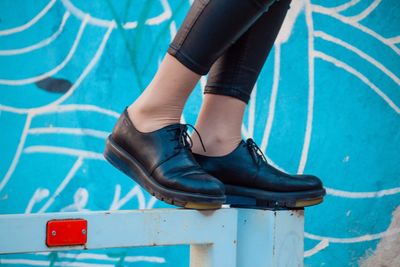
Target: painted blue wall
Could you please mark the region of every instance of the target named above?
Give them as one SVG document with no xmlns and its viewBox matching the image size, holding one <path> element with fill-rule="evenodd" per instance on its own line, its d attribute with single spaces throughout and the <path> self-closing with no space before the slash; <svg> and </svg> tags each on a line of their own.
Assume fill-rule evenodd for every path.
<svg viewBox="0 0 400 267">
<path fill-rule="evenodd" d="M 265 152 L 270 160 L 285 171 L 293 173 L 312 173 L 322 178 L 329 192 L 323 204 L 306 210 L 305 262 L 307 266 L 341 266 L 356 265 L 375 251 L 384 236 L 398 235 L 400 228 L 393 228 L 392 216 L 400 204 L 400 12 L 400 2 L 396 0 L 308 0 L 293 2 L 284 26 L 262 71 L 247 109 L 243 129 L 243 137 L 253 137 Z M 1 0 L 0 5 L 0 213 L 30 213 L 89 210 L 157 208 L 168 206 L 152 198 L 132 181 L 103 160 L 101 155 L 105 138 L 112 128 L 118 115 L 149 83 L 171 40 L 190 6 L 190 0 L 61 1 L 45 0 L 27 1 Z M 5 266 L 48 265 L 55 262 L 72 262 L 79 266 L 188 266 L 188 247 L 171 247 L 103 250 L 79 252 L 1 256 L 0 263 Z M 194 124 L 202 99 L 201 87 L 206 80 L 204 76 L 190 98 L 184 112 L 185 121 Z M 112 19 L 125 23 L 125 28 L 112 29 Z"/>
</svg>

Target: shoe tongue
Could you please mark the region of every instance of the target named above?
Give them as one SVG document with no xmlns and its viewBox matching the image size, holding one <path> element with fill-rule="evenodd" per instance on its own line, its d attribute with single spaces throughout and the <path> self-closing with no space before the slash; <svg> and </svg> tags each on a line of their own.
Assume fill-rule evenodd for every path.
<svg viewBox="0 0 400 267">
<path fill-rule="evenodd" d="M 233 152 L 237 151 L 246 147 L 247 147 L 246 141 L 242 139 L 235 149 L 231 152 Z"/>
<path fill-rule="evenodd" d="M 178 123 L 173 124 L 169 125 L 168 125 L 162 128 L 163 132 L 167 132 L 170 131 L 174 133 L 174 135 L 182 135 L 185 130 L 186 132 L 187 127 L 186 125 Z"/>
<path fill-rule="evenodd" d="M 175 123 L 175 124 L 168 125 L 162 128 L 163 129 L 174 129 L 178 130 L 183 129 L 187 126 L 184 125 L 179 123 Z"/>
<path fill-rule="evenodd" d="M 248 145 L 247 141 L 242 139 L 239 145 L 245 147 L 249 146 Z"/>
</svg>

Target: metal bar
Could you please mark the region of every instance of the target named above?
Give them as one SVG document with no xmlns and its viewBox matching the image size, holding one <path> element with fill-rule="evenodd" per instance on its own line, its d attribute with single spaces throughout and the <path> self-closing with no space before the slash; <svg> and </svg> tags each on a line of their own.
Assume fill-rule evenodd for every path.
<svg viewBox="0 0 400 267">
<path fill-rule="evenodd" d="M 94 249 L 123 247 L 156 246 L 186 244 L 191 245 L 190 267 L 227 266 L 303 266 L 303 227 L 304 219 L 302 211 L 275 211 L 248 209 L 223 208 L 215 211 L 204 211 L 181 209 L 163 209 L 80 212 L 30 214 L 0 215 L 0 254 L 71 250 Z M 46 247 L 46 222 L 55 219 L 87 219 L 87 243 L 83 246 Z"/>
</svg>

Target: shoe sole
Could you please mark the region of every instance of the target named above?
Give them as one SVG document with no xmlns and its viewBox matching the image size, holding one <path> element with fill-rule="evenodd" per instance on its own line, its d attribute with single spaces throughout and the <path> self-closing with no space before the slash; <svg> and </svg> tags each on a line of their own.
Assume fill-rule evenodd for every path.
<svg viewBox="0 0 400 267">
<path fill-rule="evenodd" d="M 326 193 L 325 189 L 321 189 L 295 192 L 274 192 L 238 186 L 229 185 L 225 184 L 225 188 L 227 199 L 227 203 L 232 207 L 255 208 L 278 209 L 298 209 L 319 204 L 323 201 L 323 198 Z"/>
<path fill-rule="evenodd" d="M 113 141 L 111 134 L 107 139 L 105 149 L 103 153 L 105 159 L 118 169 L 130 177 L 149 193 L 158 199 L 169 204 L 190 209 L 216 209 L 221 208 L 222 204 L 226 202 L 226 196 L 221 197 L 209 195 L 172 190 L 165 187 L 160 184 L 150 175 L 147 172 L 140 162 L 133 157 L 127 152 Z"/>
</svg>

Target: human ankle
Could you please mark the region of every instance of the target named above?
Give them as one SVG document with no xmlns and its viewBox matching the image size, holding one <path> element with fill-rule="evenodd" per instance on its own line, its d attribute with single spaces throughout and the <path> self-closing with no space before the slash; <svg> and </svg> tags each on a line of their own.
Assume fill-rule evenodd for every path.
<svg viewBox="0 0 400 267">
<path fill-rule="evenodd" d="M 194 153 L 203 155 L 208 156 L 224 156 L 230 153 L 238 146 L 242 139 L 241 136 L 237 136 L 227 135 L 223 136 L 215 135 L 202 136 L 202 140 L 206 151 L 204 151 L 202 146 L 200 140 L 196 134 L 192 134 L 191 138 L 193 142 L 192 151 Z"/>
<path fill-rule="evenodd" d="M 142 132 L 149 132 L 154 131 L 166 126 L 180 122 L 180 116 L 178 111 L 171 112 L 163 111 L 160 107 L 156 107 L 151 105 L 144 105 L 135 103 L 128 107 L 128 111 L 129 117 L 136 129 Z"/>
</svg>

